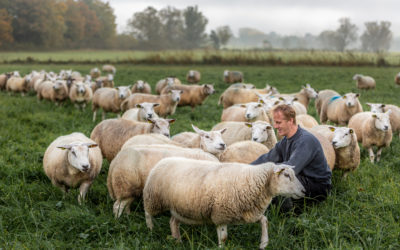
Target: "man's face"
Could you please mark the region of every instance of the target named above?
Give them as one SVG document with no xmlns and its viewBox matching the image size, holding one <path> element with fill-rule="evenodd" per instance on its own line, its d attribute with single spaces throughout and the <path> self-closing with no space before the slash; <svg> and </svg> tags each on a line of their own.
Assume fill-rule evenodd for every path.
<svg viewBox="0 0 400 250">
<path fill-rule="evenodd" d="M 274 126 L 275 130 L 276 128 L 278 133 L 280 136 L 286 136 L 288 135 L 293 124 L 293 120 L 291 118 L 290 121 L 286 120 L 282 112 L 278 111 L 279 112 L 273 112 Z"/>
</svg>

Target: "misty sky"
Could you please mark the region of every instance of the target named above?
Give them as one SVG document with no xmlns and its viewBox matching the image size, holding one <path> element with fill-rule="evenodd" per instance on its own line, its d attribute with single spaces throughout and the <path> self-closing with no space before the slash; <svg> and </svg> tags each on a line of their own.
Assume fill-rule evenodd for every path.
<svg viewBox="0 0 400 250">
<path fill-rule="evenodd" d="M 338 19 L 342 17 L 350 17 L 351 21 L 357 25 L 359 29 L 359 36 L 364 30 L 364 22 L 371 21 L 390 21 L 392 24 L 391 29 L 395 37 L 400 35 L 400 0 L 366 0 L 362 1 L 348 0 L 266 0 L 206 0 L 202 1 L 182 0 L 157 1 L 149 0 L 145 1 L 139 0 L 109 0 L 110 5 L 114 8 L 114 12 L 117 18 L 117 29 L 119 33 L 126 29 L 126 24 L 135 12 L 143 11 L 146 7 L 151 6 L 159 10 L 169 5 L 182 10 L 188 6 L 198 5 L 199 9 L 208 19 L 207 32 L 219 26 L 229 25 L 236 36 L 240 27 L 248 27 L 255 28 L 266 33 L 273 31 L 285 35 L 303 35 L 307 33 L 318 35 L 321 31 L 329 29 L 334 30 L 339 26 Z"/>
</svg>

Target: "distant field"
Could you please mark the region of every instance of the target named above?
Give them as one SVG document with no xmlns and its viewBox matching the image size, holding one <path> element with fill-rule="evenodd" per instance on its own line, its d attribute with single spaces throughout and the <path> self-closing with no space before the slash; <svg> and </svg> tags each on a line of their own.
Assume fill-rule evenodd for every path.
<svg viewBox="0 0 400 250">
<path fill-rule="evenodd" d="M 132 205 L 132 213 L 115 220 L 112 214 L 112 201 L 105 186 L 109 164 L 105 159 L 102 170 L 89 192 L 87 202 L 80 207 L 76 199 L 78 191 L 74 189 L 64 197 L 61 191 L 53 186 L 43 171 L 42 160 L 45 149 L 58 136 L 80 131 L 89 136 L 96 124 L 92 122 L 92 113 L 89 106 L 82 112 L 76 110 L 69 102 L 59 107 L 47 101 L 38 102 L 34 93 L 24 97 L 0 91 L 0 249 L 89 249 L 93 248 L 108 249 L 218 249 L 215 226 L 199 226 L 181 225 L 182 243 L 176 243 L 170 236 L 168 213 L 156 218 L 154 231 L 150 232 L 146 227 L 142 201 L 135 201 Z M 361 164 L 358 170 L 343 181 L 340 170 L 334 170 L 332 194 L 324 203 L 307 207 L 301 215 L 280 215 L 274 205 L 268 208 L 266 214 L 269 221 L 269 249 L 400 249 L 400 141 L 398 136 L 394 136 L 391 146 L 383 150 L 381 163 L 371 164 L 368 159 L 368 152 L 363 148 L 361 152 Z M 116 85 L 128 85 L 139 79 L 147 80 L 153 87 L 158 80 L 172 74 L 183 80 L 190 67 L 202 72 L 202 83 L 213 83 L 217 92 L 192 112 L 190 107 L 178 108 L 173 117 L 177 122 L 171 125 L 171 135 L 184 131 L 192 131 L 191 123 L 207 131 L 220 120 L 222 107 L 217 105 L 219 96 L 228 85 L 222 82 L 223 69 L 240 70 L 244 72 L 245 81 L 262 88 L 268 83 L 278 88 L 281 93 L 298 92 L 307 82 L 317 90 L 334 89 L 343 94 L 347 92 L 359 92 L 362 105 L 367 110 L 366 102 L 382 102 L 400 105 L 399 93 L 400 87 L 395 87 L 393 77 L 400 71 L 395 68 L 362 67 L 260 66 L 175 66 L 161 65 L 155 66 L 126 64 L 117 66 Z M 227 249 L 253 249 L 258 247 L 261 231 L 258 223 L 243 225 L 228 225 Z M 34 69 L 56 70 L 72 68 L 86 74 L 93 67 L 102 64 L 6 64 L 0 65 L 0 73 L 18 69 L 23 75 Z M 370 91 L 358 91 L 352 78 L 355 73 L 370 75 L 376 79 L 377 89 Z M 66 52 L 48 54 L 64 60 L 78 57 L 85 61 L 97 53 Z M 109 58 L 102 53 L 115 53 L 114 58 L 124 58 L 135 55 L 128 52 L 97 52 L 99 60 Z M 0 53 L 1 60 L 18 58 L 16 53 Z M 317 118 L 313 100 L 307 112 Z M 27 53 L 46 61 L 46 53 Z M 19 55 L 26 58 L 27 52 Z"/>
<path fill-rule="evenodd" d="M 387 53 L 379 56 L 373 53 L 347 52 L 315 51 L 267 51 L 245 50 L 219 50 L 169 51 L 152 52 L 142 51 L 70 51 L 48 52 L 0 52 L 0 63 L 27 64 L 37 63 L 44 64 L 71 64 L 82 63 L 86 64 L 101 63 L 109 63 L 122 64 L 126 63 L 153 64 L 177 64 L 188 65 L 192 64 L 251 65 L 300 65 L 331 66 L 400 66 L 400 53 Z"/>
</svg>

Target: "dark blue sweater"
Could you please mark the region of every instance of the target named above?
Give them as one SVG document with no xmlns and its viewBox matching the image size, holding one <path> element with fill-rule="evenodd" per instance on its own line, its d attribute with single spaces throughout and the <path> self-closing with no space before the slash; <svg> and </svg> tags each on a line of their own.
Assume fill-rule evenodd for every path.
<svg viewBox="0 0 400 250">
<path fill-rule="evenodd" d="M 300 127 L 299 126 L 297 132 L 289 139 L 285 137 L 274 146 L 268 153 L 261 155 L 258 159 L 251 163 L 253 165 L 262 164 L 260 163 L 269 162 L 280 163 L 294 166 L 294 170 L 296 175 L 300 174 L 322 184 L 331 184 L 331 178 L 332 174 L 325 158 L 321 144 L 316 137 L 309 132 Z"/>
</svg>

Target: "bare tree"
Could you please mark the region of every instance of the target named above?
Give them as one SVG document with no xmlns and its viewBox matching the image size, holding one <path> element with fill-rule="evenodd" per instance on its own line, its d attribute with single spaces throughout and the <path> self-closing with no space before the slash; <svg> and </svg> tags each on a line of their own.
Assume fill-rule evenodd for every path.
<svg viewBox="0 0 400 250">
<path fill-rule="evenodd" d="M 379 52 L 386 51 L 390 48 L 393 35 L 390 29 L 391 23 L 387 21 L 381 21 L 379 25 L 378 22 L 366 22 L 365 25 L 366 29 L 361 37 L 362 47 L 363 50 L 368 51 Z"/>
<path fill-rule="evenodd" d="M 336 39 L 335 45 L 336 49 L 340 51 L 344 51 L 347 46 L 353 42 L 357 41 L 357 31 L 358 29 L 356 25 L 351 23 L 349 18 L 343 18 L 339 19 L 340 26 L 339 27 L 336 31 Z"/>
</svg>

